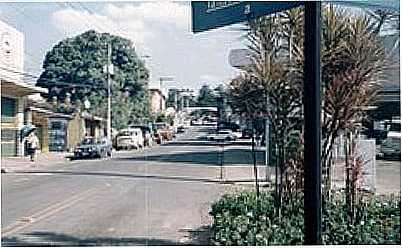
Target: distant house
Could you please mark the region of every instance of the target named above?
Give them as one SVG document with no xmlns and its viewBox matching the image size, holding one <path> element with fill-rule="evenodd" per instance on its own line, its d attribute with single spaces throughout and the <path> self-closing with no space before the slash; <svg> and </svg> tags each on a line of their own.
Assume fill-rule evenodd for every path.
<svg viewBox="0 0 402 248">
<path fill-rule="evenodd" d="M 166 97 L 165 97 L 160 89 L 149 89 L 150 95 L 150 111 L 153 113 L 160 113 L 164 111 L 165 111 L 166 107 Z"/>
</svg>

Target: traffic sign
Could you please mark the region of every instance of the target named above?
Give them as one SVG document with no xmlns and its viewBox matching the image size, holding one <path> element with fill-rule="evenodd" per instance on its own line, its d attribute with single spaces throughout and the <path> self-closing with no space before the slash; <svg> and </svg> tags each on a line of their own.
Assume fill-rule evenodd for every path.
<svg viewBox="0 0 402 248">
<path fill-rule="evenodd" d="M 196 33 L 232 24 L 249 20 L 299 6 L 304 3 L 300 1 L 263 1 L 259 2 L 251 1 L 191 1 L 192 11 L 192 31 Z"/>
</svg>

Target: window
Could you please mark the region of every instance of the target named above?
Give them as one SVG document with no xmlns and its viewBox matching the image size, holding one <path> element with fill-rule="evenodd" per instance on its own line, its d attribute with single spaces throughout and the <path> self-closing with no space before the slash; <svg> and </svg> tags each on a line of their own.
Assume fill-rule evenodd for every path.
<svg viewBox="0 0 402 248">
<path fill-rule="evenodd" d="M 5 97 L 1 97 L 1 116 L 4 117 L 15 117 L 16 111 L 16 100 L 11 98 Z"/>
</svg>

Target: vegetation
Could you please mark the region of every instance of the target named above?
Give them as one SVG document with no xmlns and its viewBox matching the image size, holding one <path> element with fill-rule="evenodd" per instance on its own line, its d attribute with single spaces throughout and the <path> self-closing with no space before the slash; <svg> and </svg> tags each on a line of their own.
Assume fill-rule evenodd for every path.
<svg viewBox="0 0 402 248">
<path fill-rule="evenodd" d="M 296 183 L 297 178 L 301 178 L 303 167 L 301 159 L 303 151 L 298 148 L 302 146 L 303 138 L 295 143 L 290 134 L 302 130 L 301 106 L 303 93 L 304 45 L 304 14 L 302 8 L 296 8 L 279 14 L 263 17 L 249 23 L 246 29 L 249 49 L 252 56 L 252 65 L 230 83 L 229 96 L 235 100 L 230 101 L 234 110 L 239 113 L 253 119 L 257 116 L 267 116 L 272 125 L 272 138 L 271 143 L 275 145 L 271 155 L 275 159 L 273 163 L 279 167 L 279 174 L 276 178 L 278 205 L 292 190 L 291 184 L 294 190 L 299 190 L 302 183 Z M 332 153 L 335 140 L 342 133 L 347 134 L 351 132 L 355 134 L 364 119 L 364 110 L 373 100 L 383 80 L 383 74 L 388 68 L 388 58 L 385 50 L 379 38 L 379 31 L 391 17 L 395 19 L 394 14 L 378 12 L 355 15 L 328 4 L 324 5 L 322 19 L 322 44 L 321 48 L 323 100 L 322 123 L 323 130 L 322 134 L 323 146 L 321 157 L 323 170 L 324 191 L 329 195 L 331 177 Z M 350 148 L 348 152 L 349 157 L 354 151 Z"/>
<path fill-rule="evenodd" d="M 323 242 L 331 244 L 361 244 L 396 243 L 400 242 L 400 212 L 396 210 L 389 211 L 388 205 L 400 205 L 400 200 L 389 202 L 374 198 L 367 202 L 361 201 L 363 194 L 359 189 L 364 162 L 357 154 L 354 138 L 358 131 L 365 116 L 364 108 L 371 104 L 381 84 L 385 79 L 383 75 L 389 66 L 389 58 L 379 38 L 381 27 L 385 25 L 391 26 L 390 21 L 399 21 L 394 14 L 378 12 L 362 13 L 351 13 L 328 4 L 323 6 L 321 56 L 322 70 L 322 139 L 323 197 L 324 229 Z M 221 203 L 214 205 L 212 213 L 215 219 L 215 240 L 220 244 L 302 244 L 299 234 L 302 230 L 300 211 L 303 207 L 300 200 L 303 184 L 303 134 L 297 131 L 303 130 L 302 107 L 304 64 L 304 14 L 302 8 L 296 8 L 279 14 L 263 17 L 250 22 L 246 27 L 248 44 L 253 63 L 241 74 L 230 82 L 229 95 L 233 109 L 238 113 L 251 119 L 261 116 L 267 116 L 271 124 L 272 143 L 275 147 L 271 153 L 276 169 L 275 193 L 261 196 L 262 207 L 267 201 L 278 207 L 269 210 L 269 216 L 248 218 L 249 210 L 240 216 L 232 214 L 231 210 L 218 212 L 216 207 L 234 202 L 258 212 L 260 204 L 254 195 L 224 198 Z M 331 177 L 332 153 L 335 140 L 340 134 L 346 134 L 347 139 L 345 164 L 346 178 L 346 191 L 335 197 L 331 193 L 330 187 Z M 379 227 L 387 224 L 382 220 L 392 218 L 392 228 L 387 232 Z M 392 215 L 379 217 L 383 212 L 377 206 L 382 206 Z M 256 205 L 252 207 L 247 205 L 249 201 Z M 365 230 L 372 232 L 364 235 Z M 246 222 L 249 226 L 243 229 Z"/>
<path fill-rule="evenodd" d="M 149 73 L 142 62 L 137 55 L 132 42 L 126 39 L 106 33 L 98 33 L 94 31 L 88 31 L 75 37 L 66 39 L 58 43 L 46 55 L 43 65 L 43 72 L 38 80 L 37 85 L 44 87 L 49 89 L 48 101 L 66 102 L 78 110 L 86 97 L 91 104 L 89 111 L 93 114 L 104 117 L 106 116 L 107 76 L 103 69 L 107 62 L 107 44 L 111 44 L 112 50 L 111 57 L 111 61 L 114 66 L 114 74 L 112 77 L 112 113 L 113 127 L 118 129 L 128 124 L 129 120 L 140 120 L 148 117 L 148 97 L 147 88 Z"/>
<path fill-rule="evenodd" d="M 258 199 L 254 192 L 243 192 L 230 195 L 225 195 L 212 205 L 210 215 L 214 218 L 212 242 L 216 245 L 302 245 L 304 238 L 303 230 L 304 228 L 303 199 L 301 194 L 283 206 L 281 219 L 275 212 L 274 201 L 274 194 L 263 192 Z M 396 197 L 369 197 L 362 201 L 359 207 L 356 220 L 350 225 L 348 221 L 349 217 L 345 200 L 338 193 L 336 197 L 332 198 L 323 214 L 328 223 L 327 227 L 323 232 L 322 239 L 324 245 L 341 245 L 395 244 L 401 244 L 400 234 L 401 230 L 400 221 L 400 209 L 401 205 L 400 196 Z"/>
</svg>

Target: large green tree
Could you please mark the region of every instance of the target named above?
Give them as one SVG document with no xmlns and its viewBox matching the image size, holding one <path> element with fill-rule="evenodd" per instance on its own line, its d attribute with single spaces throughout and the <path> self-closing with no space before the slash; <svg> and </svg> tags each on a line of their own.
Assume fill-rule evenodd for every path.
<svg viewBox="0 0 402 248">
<path fill-rule="evenodd" d="M 77 36 L 63 40 L 54 46 L 46 55 L 43 65 L 43 71 L 36 85 L 50 89 L 47 96 L 49 101 L 56 98 L 60 102 L 65 102 L 66 95 L 71 94 L 71 102 L 74 107 L 79 107 L 79 103 L 88 98 L 91 104 L 89 111 L 94 114 L 104 117 L 106 116 L 107 76 L 103 69 L 107 62 L 107 44 L 111 44 L 111 61 L 114 66 L 114 75 L 111 77 L 112 81 L 112 113 L 113 127 L 118 128 L 122 128 L 130 122 L 136 121 L 140 121 L 148 116 L 148 99 L 147 88 L 149 73 L 144 64 L 136 53 L 132 42 L 127 39 L 105 33 L 100 33 L 90 30 Z"/>
</svg>

